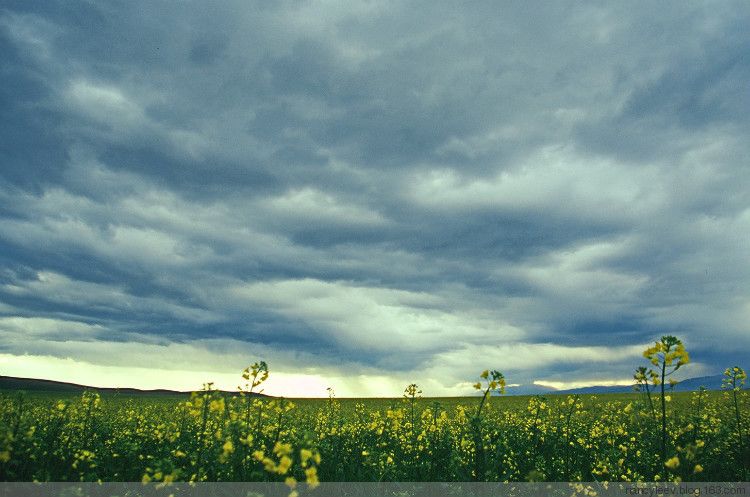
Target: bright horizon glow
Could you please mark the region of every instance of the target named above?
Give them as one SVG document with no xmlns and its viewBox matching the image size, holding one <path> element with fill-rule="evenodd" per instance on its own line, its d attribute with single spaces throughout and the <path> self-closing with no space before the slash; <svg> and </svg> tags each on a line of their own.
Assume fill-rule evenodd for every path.
<svg viewBox="0 0 750 497">
<path fill-rule="evenodd" d="M 162 389 L 186 392 L 200 390 L 204 383 L 213 382 L 213 388 L 228 391 L 236 391 L 238 386 L 244 383 L 240 371 L 236 374 L 137 367 L 109 366 L 98 365 L 86 362 L 48 356 L 16 356 L 0 353 L 0 367 L 6 376 L 51 380 L 99 388 L 134 388 L 144 390 Z M 260 388 L 269 395 L 289 397 L 327 397 L 326 389 L 329 385 L 320 376 L 287 374 L 276 372 Z"/>
<path fill-rule="evenodd" d="M 5 376 L 49 380 L 100 388 L 134 388 L 144 390 L 164 389 L 185 392 L 200 390 L 204 383 L 212 382 L 215 389 L 234 391 L 246 382 L 241 378 L 241 370 L 237 374 L 152 368 L 96 365 L 88 362 L 49 356 L 18 356 L 0 353 L 0 369 Z M 279 372 L 272 370 L 267 381 L 260 386 L 261 392 L 272 396 L 294 398 L 328 398 L 328 386 L 334 388 L 336 396 L 341 398 L 376 397 L 396 398 L 401 396 L 405 384 L 386 377 L 374 375 L 361 375 L 351 378 Z M 462 383 L 455 389 L 438 389 L 439 394 L 427 396 L 466 396 L 475 394 L 469 383 Z"/>
<path fill-rule="evenodd" d="M 609 379 L 605 380 L 597 380 L 579 381 L 563 382 L 553 381 L 537 380 L 532 383 L 535 385 L 558 390 L 564 390 L 582 388 L 597 386 L 627 386 L 635 384 L 632 378 L 630 379 L 621 379 L 613 380 Z"/>
<path fill-rule="evenodd" d="M 0 369 L 5 376 L 56 381 L 98 388 L 131 388 L 143 390 L 153 390 L 162 389 L 183 392 L 198 391 L 204 383 L 213 382 L 213 388 L 226 391 L 236 391 L 238 386 L 244 385 L 241 374 L 152 368 L 99 365 L 67 358 L 44 356 L 0 354 Z M 261 387 L 261 392 L 272 396 L 292 398 L 328 398 L 327 387 L 332 387 L 338 398 L 359 398 L 374 397 L 397 398 L 401 396 L 404 384 L 392 378 L 362 375 L 352 378 L 311 374 L 297 374 L 272 371 L 268 379 Z M 555 390 L 565 390 L 595 386 L 628 386 L 633 384 L 633 379 L 591 379 L 593 380 L 564 382 L 558 381 L 536 380 L 531 384 Z M 425 397 L 477 396 L 471 382 L 460 382 L 450 389 L 434 385 L 436 392 L 430 391 L 421 385 Z M 517 383 L 510 383 L 506 386 L 510 388 L 524 386 Z"/>
</svg>

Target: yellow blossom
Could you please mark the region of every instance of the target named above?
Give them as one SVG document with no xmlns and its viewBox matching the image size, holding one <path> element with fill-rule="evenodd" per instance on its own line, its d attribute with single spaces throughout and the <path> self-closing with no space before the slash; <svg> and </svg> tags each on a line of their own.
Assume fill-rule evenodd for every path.
<svg viewBox="0 0 750 497">
<path fill-rule="evenodd" d="M 222 448 L 225 455 L 226 455 L 230 454 L 234 452 L 234 448 L 233 444 L 231 440 L 227 440 L 224 444 Z"/>
<path fill-rule="evenodd" d="M 301 462 L 305 463 L 306 462 L 312 457 L 313 453 L 308 449 L 301 449 L 300 452 L 300 458 Z"/>
<path fill-rule="evenodd" d="M 317 474 L 317 470 L 315 467 L 311 467 L 305 470 L 306 482 L 310 488 L 314 488 L 318 486 L 319 480 Z"/>
<path fill-rule="evenodd" d="M 281 458 L 277 467 L 277 473 L 281 475 L 286 474 L 291 466 L 292 462 L 291 458 L 290 458 L 286 455 Z"/>
</svg>

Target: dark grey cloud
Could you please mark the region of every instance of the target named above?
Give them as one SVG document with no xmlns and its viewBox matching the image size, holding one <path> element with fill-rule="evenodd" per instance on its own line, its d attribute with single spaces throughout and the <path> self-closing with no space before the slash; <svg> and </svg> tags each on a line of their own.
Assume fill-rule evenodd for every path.
<svg viewBox="0 0 750 497">
<path fill-rule="evenodd" d="M 0 10 L 0 326 L 4 354 L 61 357 L 113 365 L 151 364 L 152 356 L 166 349 L 196 355 L 196 364 L 215 372 L 217 354 L 226 354 L 226 368 L 238 366 L 241 355 L 266 357 L 286 372 L 305 371 L 341 380 L 353 392 L 376 377 L 381 388 L 418 375 L 440 392 L 460 392 L 482 354 L 522 382 L 627 378 L 639 347 L 666 332 L 684 337 L 696 360 L 694 374 L 716 372 L 747 355 L 750 272 L 746 260 L 750 222 L 748 59 L 750 10 L 742 2 L 611 6 L 476 3 L 469 7 L 449 4 L 141 3 L 10 3 Z M 122 361 L 102 349 L 123 350 Z M 185 367 L 182 360 L 163 368 Z"/>
</svg>

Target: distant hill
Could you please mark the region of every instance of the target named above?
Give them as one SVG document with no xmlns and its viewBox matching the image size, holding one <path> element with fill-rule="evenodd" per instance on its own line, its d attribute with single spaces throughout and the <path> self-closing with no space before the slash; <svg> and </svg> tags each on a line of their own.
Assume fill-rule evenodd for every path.
<svg viewBox="0 0 750 497">
<path fill-rule="evenodd" d="M 634 386 L 619 385 L 617 386 L 593 386 L 562 390 L 551 390 L 546 393 L 551 394 L 570 395 L 577 394 L 596 394 L 619 393 L 630 393 L 634 392 Z"/>
<path fill-rule="evenodd" d="M 530 385 L 524 385 L 510 386 L 506 387 L 505 394 L 510 396 L 517 395 L 541 395 L 546 394 L 551 392 L 550 388 L 532 384 Z"/>
<path fill-rule="evenodd" d="M 547 395 L 590 394 L 625 393 L 630 393 L 634 392 L 633 385 L 605 386 L 594 386 L 571 389 L 559 390 L 532 384 L 533 385 L 519 385 L 506 388 L 506 395 Z M 723 375 L 713 375 L 686 379 L 678 383 L 673 389 L 673 391 L 681 392 L 690 391 L 697 391 L 702 386 L 709 390 L 721 390 Z M 750 382 L 743 387 L 746 389 L 750 388 Z"/>
<path fill-rule="evenodd" d="M 709 390 L 720 390 L 722 385 L 723 375 L 713 375 L 686 379 L 676 384 L 672 390 L 677 392 L 696 391 L 702 386 Z M 626 393 L 635 391 L 633 385 L 627 386 L 594 386 L 574 389 L 550 391 L 547 393 L 558 394 L 591 394 L 614 393 Z M 745 384 L 744 389 L 750 388 L 750 384 Z"/>
<path fill-rule="evenodd" d="M 71 383 L 40 379 L 22 378 L 6 376 L 0 376 L 0 390 L 11 390 L 33 392 L 62 392 L 71 393 L 82 392 L 85 390 L 92 390 L 104 393 L 116 393 L 132 395 L 186 395 L 190 393 L 189 391 L 179 391 L 164 389 L 145 390 L 132 388 L 113 388 L 93 387 Z M 269 397 L 263 394 L 253 393 L 252 396 Z M 235 394 L 238 392 L 226 392 L 225 393 Z"/>
</svg>

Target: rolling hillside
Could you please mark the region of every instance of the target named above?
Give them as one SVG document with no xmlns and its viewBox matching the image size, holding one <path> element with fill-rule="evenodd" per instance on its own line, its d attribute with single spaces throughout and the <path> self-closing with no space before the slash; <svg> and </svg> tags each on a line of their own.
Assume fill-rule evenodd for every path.
<svg viewBox="0 0 750 497">
<path fill-rule="evenodd" d="M 94 390 L 104 393 L 116 393 L 132 395 L 186 395 L 191 392 L 170 390 L 166 389 L 145 390 L 132 388 L 107 388 L 93 387 L 71 383 L 40 379 L 22 378 L 6 376 L 0 376 L 0 390 L 28 391 L 29 392 L 63 392 L 70 393 L 81 392 L 85 390 Z M 253 393 L 253 396 L 269 397 L 266 395 Z"/>
</svg>

